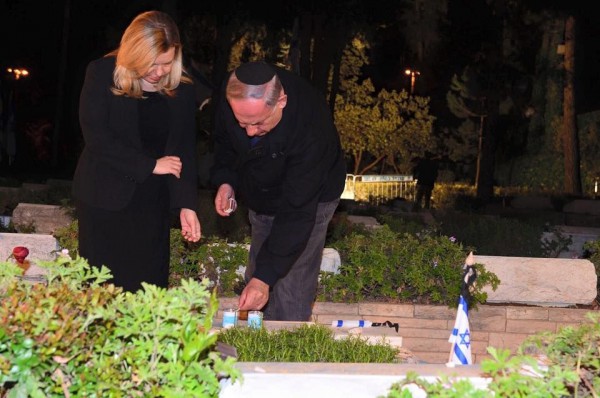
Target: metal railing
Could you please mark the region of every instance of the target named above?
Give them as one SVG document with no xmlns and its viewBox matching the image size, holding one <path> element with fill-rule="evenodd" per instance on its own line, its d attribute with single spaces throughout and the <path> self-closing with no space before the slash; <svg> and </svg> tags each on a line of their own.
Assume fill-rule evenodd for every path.
<svg viewBox="0 0 600 398">
<path fill-rule="evenodd" d="M 411 175 L 359 175 L 347 174 L 346 179 L 345 187 L 341 197 L 343 199 L 352 200 L 362 202 L 368 202 L 373 204 L 377 204 L 397 198 L 403 198 L 409 200 L 414 200 L 416 182 Z"/>
</svg>

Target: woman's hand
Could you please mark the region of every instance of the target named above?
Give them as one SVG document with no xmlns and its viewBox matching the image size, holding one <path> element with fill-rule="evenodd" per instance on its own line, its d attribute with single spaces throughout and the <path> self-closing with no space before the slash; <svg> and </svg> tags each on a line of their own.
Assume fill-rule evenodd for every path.
<svg viewBox="0 0 600 398">
<path fill-rule="evenodd" d="M 182 163 L 179 157 L 175 156 L 165 156 L 156 160 L 156 165 L 153 171 L 153 174 L 162 175 L 169 174 L 173 174 L 176 178 L 180 178 L 180 174 L 182 169 Z"/>
<path fill-rule="evenodd" d="M 180 212 L 181 231 L 183 238 L 191 242 L 196 242 L 200 240 L 201 236 L 201 228 L 199 220 L 197 216 L 196 212 L 190 209 L 182 208 Z"/>
</svg>

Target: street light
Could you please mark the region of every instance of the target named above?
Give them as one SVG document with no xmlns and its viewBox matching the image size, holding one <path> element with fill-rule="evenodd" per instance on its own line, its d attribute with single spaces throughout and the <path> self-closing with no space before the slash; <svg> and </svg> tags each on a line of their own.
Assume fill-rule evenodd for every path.
<svg viewBox="0 0 600 398">
<path fill-rule="evenodd" d="M 414 88 L 416 80 L 416 76 L 420 76 L 420 72 L 415 70 L 407 69 L 405 70 L 405 74 L 410 76 L 411 78 L 411 83 L 410 87 L 412 88 L 410 90 L 411 96 L 414 92 Z"/>
<path fill-rule="evenodd" d="M 9 68 L 11 67 L 7 68 L 7 72 L 10 74 L 12 74 L 15 80 L 19 80 L 22 77 L 26 77 L 29 75 L 29 71 L 27 69 L 21 68 Z"/>
</svg>

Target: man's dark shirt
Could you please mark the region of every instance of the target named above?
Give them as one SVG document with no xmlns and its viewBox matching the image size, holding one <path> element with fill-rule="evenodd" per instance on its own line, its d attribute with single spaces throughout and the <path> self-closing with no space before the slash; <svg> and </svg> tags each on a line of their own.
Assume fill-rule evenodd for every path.
<svg viewBox="0 0 600 398">
<path fill-rule="evenodd" d="M 275 216 L 270 235 L 260 249 L 256 261 L 256 270 L 254 276 L 271 286 L 286 274 L 305 248 L 314 225 L 318 203 L 328 202 L 339 198 L 344 188 L 346 169 L 338 134 L 324 97 L 304 79 L 297 75 L 282 69 L 276 69 L 287 96 L 287 101 L 280 123 L 252 146 L 245 130 L 239 126 L 225 97 L 223 86 L 216 104 L 215 153 L 215 163 L 211 171 L 211 183 L 216 187 L 228 182 L 234 189 L 237 198 L 249 208 L 260 214 Z"/>
<path fill-rule="evenodd" d="M 413 177 L 418 180 L 417 183 L 419 185 L 429 186 L 433 187 L 437 178 L 438 172 L 438 166 L 436 160 L 426 158 L 421 160 L 413 170 Z"/>
</svg>

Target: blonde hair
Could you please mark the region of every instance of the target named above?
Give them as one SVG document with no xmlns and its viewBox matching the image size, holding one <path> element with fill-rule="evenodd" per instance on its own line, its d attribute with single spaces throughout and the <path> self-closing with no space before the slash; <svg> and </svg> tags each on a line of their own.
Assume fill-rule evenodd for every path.
<svg viewBox="0 0 600 398">
<path fill-rule="evenodd" d="M 229 78 L 226 89 L 226 97 L 228 100 L 233 99 L 246 99 L 250 98 L 259 99 L 264 99 L 266 104 L 270 107 L 276 106 L 282 90 L 282 84 L 276 73 L 271 80 L 261 85 L 252 85 L 246 84 L 240 81 L 234 72 L 232 72 Z"/>
<path fill-rule="evenodd" d="M 116 65 L 113 75 L 114 86 L 110 90 L 116 95 L 122 95 L 135 98 L 142 98 L 143 94 L 140 80 L 150 68 L 158 56 L 166 52 L 171 48 L 175 48 L 175 54 L 170 73 L 165 75 L 157 84 L 157 88 L 160 93 L 171 96 L 181 82 L 191 83 L 190 79 L 183 74 L 182 57 L 182 48 L 178 29 L 172 18 L 163 12 L 155 11 L 148 11 L 138 15 L 125 30 L 121 39 L 120 46 L 108 55 L 116 56 Z"/>
</svg>

